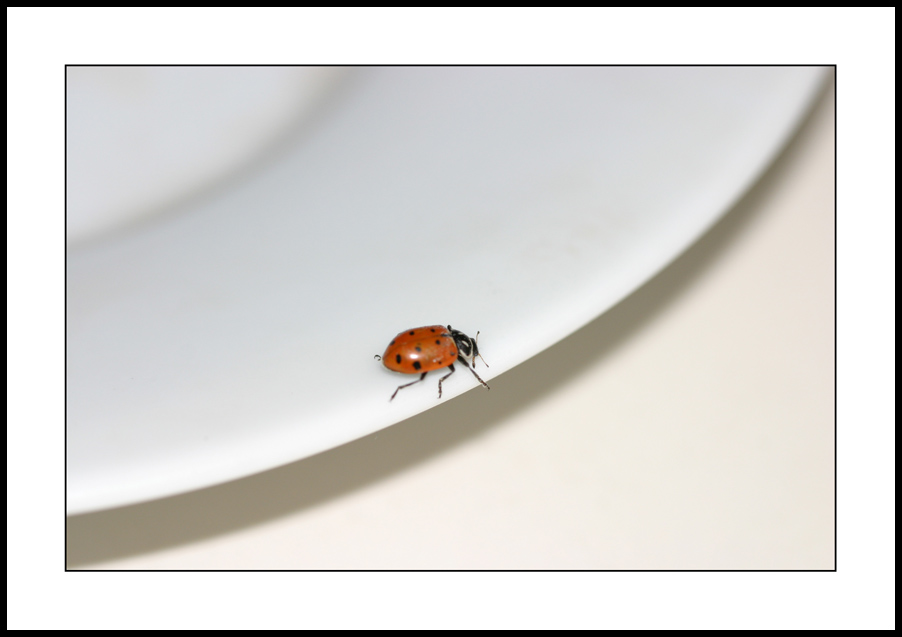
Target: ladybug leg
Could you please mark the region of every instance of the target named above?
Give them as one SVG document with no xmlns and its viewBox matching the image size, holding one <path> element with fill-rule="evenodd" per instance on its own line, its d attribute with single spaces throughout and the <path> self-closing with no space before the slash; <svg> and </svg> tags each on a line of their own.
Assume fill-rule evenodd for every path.
<svg viewBox="0 0 902 637">
<path fill-rule="evenodd" d="M 426 376 L 428 372 L 423 372 L 418 380 L 399 386 L 392 395 L 390 399 L 390 403 L 392 401 L 400 389 L 407 387 L 422 381 Z"/>
<path fill-rule="evenodd" d="M 471 366 L 467 362 L 461 355 L 458 355 L 458 360 L 462 363 L 469 369 L 480 383 L 488 389 L 490 389 L 486 382 L 482 380 Z"/>
<path fill-rule="evenodd" d="M 449 373 L 441 378 L 440 379 L 438 385 L 439 393 L 438 398 L 440 399 L 442 395 L 442 381 L 446 379 L 456 371 L 453 364 L 449 366 Z"/>
<path fill-rule="evenodd" d="M 477 342 L 478 340 L 479 333 L 478 331 L 474 340 L 473 338 L 473 362 L 474 360 L 473 368 L 475 368 L 475 358 L 478 357 L 482 360 L 484 364 L 488 367 L 488 366 L 484 359 L 481 355 L 478 350 Z"/>
</svg>

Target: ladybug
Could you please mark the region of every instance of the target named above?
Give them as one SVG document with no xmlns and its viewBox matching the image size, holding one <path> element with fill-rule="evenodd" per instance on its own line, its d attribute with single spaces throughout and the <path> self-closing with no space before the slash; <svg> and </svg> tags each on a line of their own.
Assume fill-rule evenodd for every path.
<svg viewBox="0 0 902 637">
<path fill-rule="evenodd" d="M 454 363 L 459 361 L 471 371 L 479 382 L 489 390 L 489 386 L 478 375 L 473 367 L 464 357 L 470 357 L 475 363 L 475 357 L 479 355 L 476 338 L 471 338 L 462 332 L 449 326 L 434 325 L 410 329 L 400 333 L 390 342 L 381 359 L 385 367 L 392 371 L 408 374 L 421 373 L 419 380 L 399 386 L 391 396 L 390 402 L 401 389 L 422 381 L 430 371 L 445 368 L 450 372 L 438 380 L 439 400 L 442 394 L 442 382 L 455 372 Z"/>
</svg>

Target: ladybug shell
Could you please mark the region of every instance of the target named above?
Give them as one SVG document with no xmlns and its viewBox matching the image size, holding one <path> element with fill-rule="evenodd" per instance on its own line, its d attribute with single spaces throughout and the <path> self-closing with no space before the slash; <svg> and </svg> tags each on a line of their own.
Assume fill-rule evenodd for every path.
<svg viewBox="0 0 902 637">
<path fill-rule="evenodd" d="M 458 349 L 452 335 L 445 326 L 435 325 L 410 329 L 400 333 L 389 344 L 382 358 L 384 366 L 390 370 L 408 374 L 422 373 L 450 366 L 458 359 Z"/>
</svg>

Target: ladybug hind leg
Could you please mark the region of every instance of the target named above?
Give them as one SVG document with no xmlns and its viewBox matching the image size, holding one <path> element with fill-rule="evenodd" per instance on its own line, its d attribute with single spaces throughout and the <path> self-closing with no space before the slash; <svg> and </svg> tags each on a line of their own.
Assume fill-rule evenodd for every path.
<svg viewBox="0 0 902 637">
<path fill-rule="evenodd" d="M 428 372 L 423 372 L 418 380 L 399 386 L 391 396 L 390 403 L 401 389 L 408 387 L 424 380 Z"/>
</svg>

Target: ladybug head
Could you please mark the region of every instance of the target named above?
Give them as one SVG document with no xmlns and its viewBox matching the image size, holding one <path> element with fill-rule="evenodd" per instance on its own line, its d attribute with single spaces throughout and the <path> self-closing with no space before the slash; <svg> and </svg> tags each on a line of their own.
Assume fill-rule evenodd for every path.
<svg viewBox="0 0 902 637">
<path fill-rule="evenodd" d="M 447 327 L 460 353 L 467 357 L 481 357 L 478 350 L 477 341 L 479 333 L 477 331 L 477 336 L 475 339 L 468 336 L 462 332 L 454 329 L 449 324 Z"/>
</svg>

